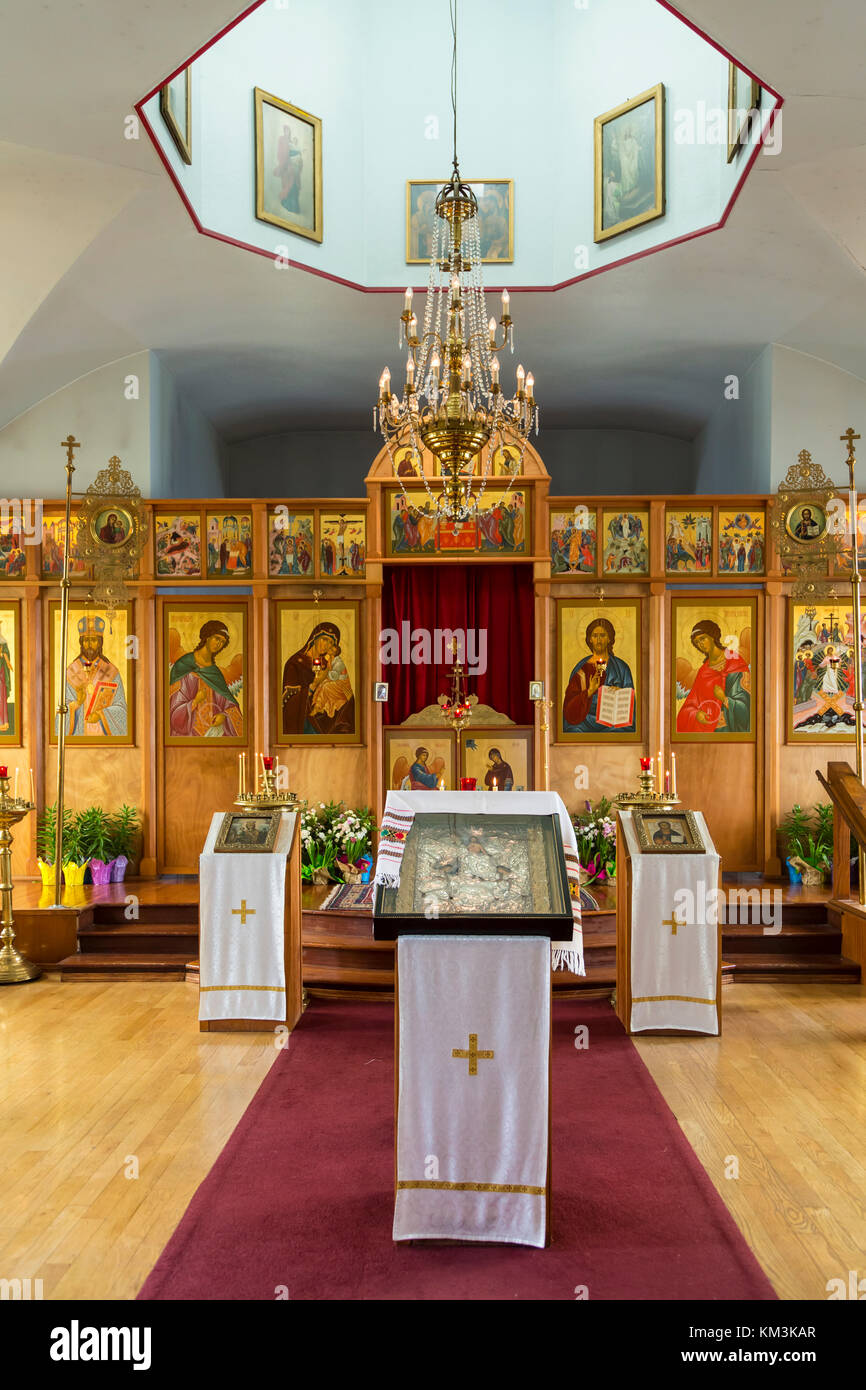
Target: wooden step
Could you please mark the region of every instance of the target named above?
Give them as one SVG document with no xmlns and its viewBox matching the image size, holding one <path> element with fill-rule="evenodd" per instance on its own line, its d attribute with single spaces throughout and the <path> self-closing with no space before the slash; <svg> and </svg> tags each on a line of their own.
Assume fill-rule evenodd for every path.
<svg viewBox="0 0 866 1390">
<path fill-rule="evenodd" d="M 137 906 L 138 917 L 130 920 L 126 915 L 127 909 L 123 903 L 94 902 L 93 907 L 93 921 L 95 925 L 108 927 L 113 926 L 151 926 L 182 923 L 196 932 L 198 931 L 199 911 L 197 903 L 172 902 L 168 896 L 165 902 L 157 903 L 149 903 L 139 902 Z"/>
<path fill-rule="evenodd" d="M 159 956 L 179 953 L 189 958 L 199 953 L 198 932 L 195 926 L 184 922 L 164 922 L 145 925 L 138 923 L 128 923 L 121 926 L 89 927 L 80 929 L 78 935 L 80 951 L 87 953 L 98 953 L 142 955 L 153 954 Z"/>
<path fill-rule="evenodd" d="M 735 978 L 737 983 L 750 982 L 769 982 L 792 979 L 798 982 L 846 983 L 859 984 L 861 972 L 857 963 L 839 955 L 823 956 L 811 953 L 782 955 L 769 953 L 737 952 L 725 950 L 725 960 L 735 966 Z"/>
<path fill-rule="evenodd" d="M 61 982 L 112 981 L 116 980 L 133 981 L 183 981 L 186 977 L 186 956 L 163 953 L 161 956 L 146 954 L 95 952 L 79 953 L 60 960 L 58 967 L 61 973 Z"/>
<path fill-rule="evenodd" d="M 794 955 L 811 954 L 839 957 L 841 951 L 842 941 L 841 930 L 826 923 L 796 926 L 783 926 L 779 933 L 765 933 L 762 929 L 744 925 L 724 927 L 722 934 L 723 950 L 740 954 L 749 953 L 780 955 Z"/>
</svg>

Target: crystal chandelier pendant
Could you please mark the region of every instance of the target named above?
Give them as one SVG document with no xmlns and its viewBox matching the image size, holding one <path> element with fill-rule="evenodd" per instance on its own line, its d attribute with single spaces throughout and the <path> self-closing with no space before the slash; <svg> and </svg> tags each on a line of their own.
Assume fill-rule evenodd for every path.
<svg viewBox="0 0 866 1390">
<path fill-rule="evenodd" d="M 455 135 L 452 179 L 440 189 L 436 200 L 432 249 L 422 323 L 413 310 L 413 289 L 406 288 L 398 342 L 399 351 L 408 346 L 404 388 L 400 396 L 391 391 L 391 372 L 383 369 L 374 419 L 386 442 L 394 471 L 405 494 L 405 483 L 396 470 L 395 451 L 407 446 L 418 461 L 424 448 L 438 460 L 442 488 L 436 495 L 420 466 L 418 471 L 439 517 L 461 522 L 475 515 L 488 481 L 492 461 L 499 449 L 509 445 L 508 488 L 522 471 L 526 443 L 534 420 L 537 432 L 538 412 L 534 394 L 534 376 L 517 366 L 515 395 L 506 398 L 501 386 L 499 353 L 507 347 L 514 352 L 514 331 L 508 290 L 502 290 L 499 324 L 488 318 L 483 280 L 477 198 L 471 188 L 461 180 L 456 150 L 456 5 L 452 7 L 453 52 L 452 67 L 452 103 Z M 480 477 L 476 477 L 475 460 L 486 449 L 485 462 Z"/>
</svg>

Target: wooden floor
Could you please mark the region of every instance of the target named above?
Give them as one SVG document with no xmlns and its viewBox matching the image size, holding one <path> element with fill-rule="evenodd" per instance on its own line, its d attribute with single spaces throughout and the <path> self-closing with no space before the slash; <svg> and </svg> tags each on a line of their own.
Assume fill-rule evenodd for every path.
<svg viewBox="0 0 866 1390">
<path fill-rule="evenodd" d="M 182 983 L 83 983 L 71 988 L 50 975 L 35 984 L 0 989 L 0 1169 L 5 1194 L 0 1213 L 0 1277 L 42 1279 L 45 1299 L 133 1298 L 277 1054 L 267 1035 L 200 1034 L 196 1025 L 196 987 Z M 782 1298 L 825 1299 L 828 1279 L 866 1271 L 866 990 L 863 986 L 752 984 L 726 988 L 723 1039 L 645 1038 L 636 1044 L 694 1148 Z M 739 1178 L 725 1179 L 731 1156 L 739 1161 Z"/>
</svg>

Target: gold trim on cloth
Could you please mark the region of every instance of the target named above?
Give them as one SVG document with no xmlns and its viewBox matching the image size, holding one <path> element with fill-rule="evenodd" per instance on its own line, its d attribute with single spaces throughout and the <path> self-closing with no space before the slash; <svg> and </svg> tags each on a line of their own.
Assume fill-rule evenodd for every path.
<svg viewBox="0 0 866 1390">
<path fill-rule="evenodd" d="M 276 986 L 238 985 L 230 986 L 200 986 L 200 992 L 222 992 L 229 991 L 250 992 L 254 991 L 261 992 L 270 992 L 285 993 L 285 987 Z"/>
<path fill-rule="evenodd" d="M 687 1002 L 708 1005 L 715 1005 L 717 1001 L 714 999 L 709 999 L 690 996 L 668 995 L 661 996 L 644 996 L 632 998 L 632 1003 L 671 1001 Z"/>
<path fill-rule="evenodd" d="M 546 1187 L 540 1186 L 467 1182 L 453 1182 L 433 1180 L 398 1180 L 396 1186 L 398 1190 L 410 1189 L 415 1190 L 422 1189 L 481 1192 L 512 1193 L 539 1196 L 546 1196 Z"/>
</svg>

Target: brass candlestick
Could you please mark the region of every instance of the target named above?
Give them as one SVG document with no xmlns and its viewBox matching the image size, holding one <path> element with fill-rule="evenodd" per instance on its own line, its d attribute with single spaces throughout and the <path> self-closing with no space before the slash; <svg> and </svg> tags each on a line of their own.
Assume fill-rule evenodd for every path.
<svg viewBox="0 0 866 1390">
<path fill-rule="evenodd" d="M 13 891 L 11 846 L 14 841 L 9 829 L 36 808 L 33 803 L 22 798 L 9 797 L 8 787 L 9 779 L 4 767 L 0 782 L 0 896 L 2 900 L 2 931 L 0 935 L 0 985 L 29 982 L 40 977 L 42 973 L 41 968 L 25 959 L 13 944 L 15 937 L 12 908 L 12 897 Z"/>
<path fill-rule="evenodd" d="M 256 778 L 256 786 L 253 792 L 246 791 L 246 765 L 242 761 L 241 788 L 234 803 L 238 808 L 252 811 L 273 809 L 296 810 L 300 804 L 296 795 L 290 791 L 280 792 L 277 787 L 278 773 L 278 765 L 273 758 L 261 757 L 262 767 Z"/>
<path fill-rule="evenodd" d="M 679 798 L 674 794 L 655 791 L 653 772 L 649 768 L 641 770 L 639 791 L 631 793 L 625 792 L 619 794 L 613 798 L 613 804 L 620 809 L 642 808 L 649 809 L 661 809 L 679 804 Z"/>
</svg>

